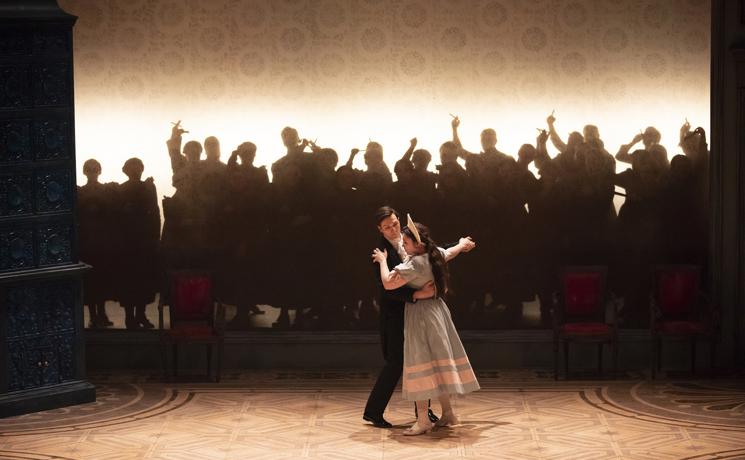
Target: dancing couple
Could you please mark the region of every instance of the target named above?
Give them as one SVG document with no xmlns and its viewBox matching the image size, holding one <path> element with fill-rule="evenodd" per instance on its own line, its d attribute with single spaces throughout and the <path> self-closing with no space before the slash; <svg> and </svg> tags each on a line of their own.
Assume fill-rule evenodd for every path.
<svg viewBox="0 0 745 460">
<path fill-rule="evenodd" d="M 380 245 L 372 252 L 372 259 L 379 265 L 376 269 L 379 291 L 381 340 L 385 364 L 369 396 L 363 418 L 379 428 L 392 428 L 391 424 L 384 419 L 383 413 L 403 372 L 403 398 L 415 402 L 416 423 L 405 431 L 403 435 L 419 435 L 429 432 L 436 426 L 457 425 L 458 419 L 451 405 L 450 394 L 466 394 L 480 388 L 452 321 L 449 310 L 442 298 L 448 291 L 448 273 L 447 262 L 461 253 L 471 251 L 476 245 L 469 237 L 461 238 L 457 244 L 445 249 L 438 247 L 430 237 L 428 228 L 407 218 L 407 225 L 402 229 L 397 212 L 386 205 L 376 212 L 377 227 L 381 235 Z M 442 409 L 439 419 L 429 408 L 430 399 L 438 399 Z"/>
</svg>

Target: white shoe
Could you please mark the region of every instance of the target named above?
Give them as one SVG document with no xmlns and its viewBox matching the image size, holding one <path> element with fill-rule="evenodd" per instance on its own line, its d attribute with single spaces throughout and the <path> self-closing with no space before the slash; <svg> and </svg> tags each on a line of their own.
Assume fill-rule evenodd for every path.
<svg viewBox="0 0 745 460">
<path fill-rule="evenodd" d="M 417 422 L 409 428 L 403 431 L 403 436 L 414 436 L 424 434 L 429 432 L 433 429 L 435 425 L 431 423 L 431 422 L 425 425 L 421 425 Z"/>
</svg>

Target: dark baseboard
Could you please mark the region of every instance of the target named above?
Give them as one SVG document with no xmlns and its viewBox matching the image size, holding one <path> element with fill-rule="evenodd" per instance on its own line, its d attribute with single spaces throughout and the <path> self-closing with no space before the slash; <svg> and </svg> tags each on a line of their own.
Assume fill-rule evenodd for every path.
<svg viewBox="0 0 745 460">
<path fill-rule="evenodd" d="M 73 381 L 44 387 L 7 393 L 0 396 L 0 418 L 52 409 L 96 401 L 95 386 L 85 381 Z"/>
<path fill-rule="evenodd" d="M 341 369 L 378 368 L 383 364 L 379 335 L 375 332 L 289 331 L 268 331 L 230 332 L 226 334 L 223 369 Z M 472 363 L 477 369 L 553 369 L 553 339 L 551 330 L 476 331 L 461 331 L 460 335 Z M 162 368 L 158 331 L 90 330 L 86 332 L 86 354 L 88 370 L 92 372 L 120 369 L 156 371 Z M 648 330 L 630 329 L 619 332 L 619 364 L 621 369 L 644 372 L 649 369 L 650 345 Z M 594 369 L 597 365 L 597 347 L 586 344 L 577 344 L 570 347 L 570 364 L 573 369 Z M 685 344 L 670 344 L 663 347 L 663 362 L 672 369 L 688 369 L 690 348 Z M 191 345 L 179 349 L 179 366 L 199 370 L 206 367 L 206 351 L 204 346 Z M 702 370 L 710 367 L 708 346 L 703 344 L 697 352 L 697 366 Z M 604 354 L 604 367 L 611 366 L 611 353 L 606 347 Z"/>
<path fill-rule="evenodd" d="M 229 331 L 225 333 L 225 345 L 250 344 L 278 344 L 282 345 L 299 344 L 379 344 L 380 336 L 376 331 L 297 331 L 252 330 L 248 331 Z M 551 329 L 526 329 L 524 330 L 496 330 L 488 331 L 470 330 L 458 331 L 463 344 L 474 343 L 552 343 L 553 338 Z M 86 345 L 142 344 L 156 344 L 159 340 L 158 330 L 143 330 L 131 331 L 119 329 L 100 330 L 88 329 L 84 332 Z M 647 342 L 649 338 L 649 331 L 645 329 L 627 329 L 619 331 L 619 342 Z"/>
</svg>

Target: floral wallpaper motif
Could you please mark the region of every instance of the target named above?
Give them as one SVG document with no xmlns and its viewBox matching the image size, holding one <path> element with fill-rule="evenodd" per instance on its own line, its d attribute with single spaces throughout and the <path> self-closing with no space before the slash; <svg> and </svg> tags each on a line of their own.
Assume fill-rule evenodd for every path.
<svg viewBox="0 0 745 460">
<path fill-rule="evenodd" d="M 342 100 L 363 100 L 372 94 L 385 100 L 398 100 L 403 97 L 424 97 L 509 105 L 526 101 L 550 102 L 574 99 L 580 104 L 610 104 L 637 97 L 640 88 L 654 87 L 668 98 L 691 97 L 705 101 L 708 95 L 710 4 L 705 0 L 203 0 L 60 0 L 61 7 L 80 17 L 75 30 L 77 92 L 80 100 L 95 96 L 152 103 L 165 102 L 174 97 L 191 104 L 207 100 L 214 104 L 239 102 L 322 103 L 332 94 Z"/>
</svg>

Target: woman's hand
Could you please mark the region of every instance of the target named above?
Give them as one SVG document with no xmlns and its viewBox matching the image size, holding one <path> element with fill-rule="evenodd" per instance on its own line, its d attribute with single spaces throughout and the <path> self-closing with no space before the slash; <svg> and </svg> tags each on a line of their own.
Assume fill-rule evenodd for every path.
<svg viewBox="0 0 745 460">
<path fill-rule="evenodd" d="M 430 281 L 424 286 L 420 289 L 414 292 L 413 297 L 416 300 L 430 299 L 435 297 L 437 292 L 434 282 Z"/>
<path fill-rule="evenodd" d="M 380 263 L 378 264 L 386 263 L 387 259 L 387 250 L 381 251 L 377 248 L 375 248 L 372 254 L 372 258 L 375 263 Z"/>
<path fill-rule="evenodd" d="M 467 236 L 459 239 L 459 244 L 462 248 L 463 253 L 464 252 L 468 252 L 475 248 L 476 247 L 476 243 L 474 242 L 470 236 Z"/>
</svg>

